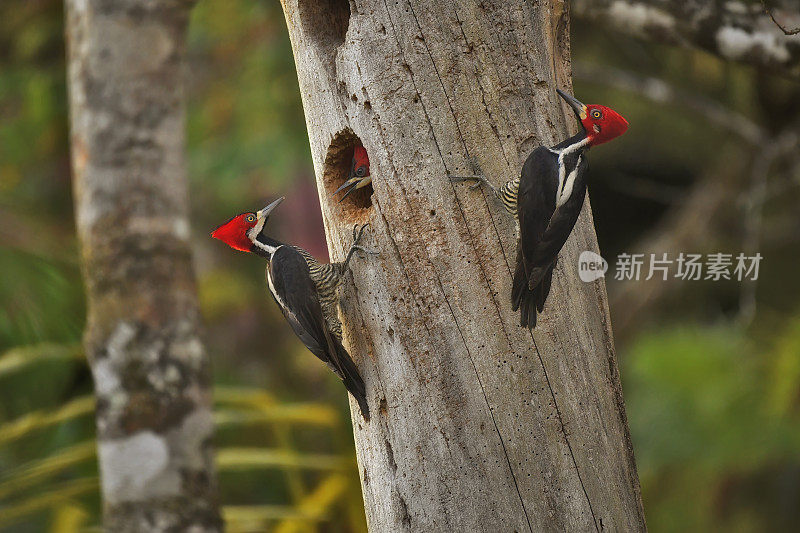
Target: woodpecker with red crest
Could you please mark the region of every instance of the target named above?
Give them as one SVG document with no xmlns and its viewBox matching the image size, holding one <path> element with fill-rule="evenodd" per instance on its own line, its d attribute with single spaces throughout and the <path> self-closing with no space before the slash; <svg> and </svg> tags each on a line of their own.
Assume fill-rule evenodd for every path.
<svg viewBox="0 0 800 533">
<path fill-rule="evenodd" d="M 334 196 L 347 188 L 347 191 L 338 202 L 343 201 L 346 197 L 356 190 L 360 189 L 370 184 L 372 180 L 370 175 L 369 160 L 366 150 L 363 146 L 355 146 L 354 153 L 348 178 L 334 193 Z"/>
<path fill-rule="evenodd" d="M 337 311 L 338 291 L 350 261 L 356 251 L 375 254 L 359 245 L 366 225 L 353 229 L 353 243 L 344 261 L 336 263 L 322 264 L 301 248 L 283 243 L 265 234 L 264 229 L 271 213 L 285 198 L 281 197 L 260 211 L 243 213 L 234 217 L 213 231 L 211 236 L 242 252 L 254 253 L 267 259 L 266 276 L 270 292 L 293 330 L 306 347 L 342 379 L 346 388 L 355 398 L 365 419 L 369 419 L 369 410 L 366 398 L 365 386 L 356 366 L 342 344 L 342 330 Z"/>
<path fill-rule="evenodd" d="M 520 310 L 521 327 L 534 328 L 537 322 L 537 315 L 542 312 L 551 287 L 552 275 L 561 249 L 572 231 L 583 205 L 587 187 L 585 173 L 587 166 L 586 153 L 590 147 L 605 143 L 623 134 L 629 123 L 613 109 L 600 105 L 586 105 L 558 89 L 558 94 L 570 105 L 582 127 L 579 133 L 552 147 L 539 146 L 527 157 L 519 177 L 497 188 L 482 175 L 464 176 L 450 176 L 453 181 L 479 181 L 476 185 L 485 184 L 502 203 L 507 211 L 518 219 L 519 235 L 516 263 L 512 288 L 512 306 L 515 311 Z"/>
</svg>

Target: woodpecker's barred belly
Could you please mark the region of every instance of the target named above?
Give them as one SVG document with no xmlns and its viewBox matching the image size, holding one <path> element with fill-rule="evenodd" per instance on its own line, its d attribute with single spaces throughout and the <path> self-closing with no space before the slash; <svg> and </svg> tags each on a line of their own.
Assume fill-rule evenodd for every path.
<svg viewBox="0 0 800 533">
<path fill-rule="evenodd" d="M 500 200 L 507 211 L 508 212 L 515 217 L 517 216 L 517 204 L 520 181 L 518 177 L 517 179 L 506 182 L 503 186 L 498 189 L 495 189 L 495 195 Z"/>
<path fill-rule="evenodd" d="M 340 340 L 342 339 L 342 326 L 338 316 L 338 295 L 337 291 L 342 282 L 343 273 L 343 263 L 330 263 L 324 264 L 320 263 L 307 251 L 298 247 L 292 247 L 303 256 L 309 269 L 310 276 L 316 286 L 319 299 L 326 322 L 331 332 Z"/>
</svg>

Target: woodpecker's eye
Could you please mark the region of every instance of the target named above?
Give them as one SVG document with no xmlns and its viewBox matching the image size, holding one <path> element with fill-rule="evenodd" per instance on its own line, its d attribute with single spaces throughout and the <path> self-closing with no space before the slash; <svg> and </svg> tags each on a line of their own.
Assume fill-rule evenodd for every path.
<svg viewBox="0 0 800 533">
<path fill-rule="evenodd" d="M 598 119 L 602 118 L 602 112 L 599 110 L 596 109 L 591 111 L 591 117 L 594 119 Z"/>
<path fill-rule="evenodd" d="M 359 177 L 363 177 L 365 173 L 365 168 L 363 165 L 356 170 L 356 175 Z"/>
<path fill-rule="evenodd" d="M 251 213 L 246 216 L 246 222 L 250 223 L 254 223 L 256 221 L 256 217 L 255 215 Z"/>
</svg>

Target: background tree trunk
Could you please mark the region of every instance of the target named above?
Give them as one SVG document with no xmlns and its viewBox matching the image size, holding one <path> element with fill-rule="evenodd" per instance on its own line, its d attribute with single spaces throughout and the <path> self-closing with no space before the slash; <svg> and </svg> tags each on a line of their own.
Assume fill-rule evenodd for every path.
<svg viewBox="0 0 800 533">
<path fill-rule="evenodd" d="M 555 88 L 570 89 L 568 19 L 564 1 L 436 0 L 282 0 L 296 61 L 331 256 L 340 259 L 350 242 L 353 223 L 370 221 L 373 244 L 382 255 L 353 263 L 353 282 L 345 285 L 343 303 L 345 339 L 364 376 L 373 416 L 370 423 L 352 415 L 368 522 L 373 531 L 500 531 L 585 530 L 642 531 L 645 524 L 617 369 L 603 281 L 582 284 L 577 275 L 577 257 L 581 250 L 598 250 L 588 204 L 563 251 L 545 313 L 534 335 L 521 328 L 510 304 L 511 266 L 515 253 L 515 223 L 488 193 L 449 183 L 447 174 L 472 173 L 471 158 L 497 184 L 518 176 L 525 157 L 535 146 L 560 140 L 577 127 L 570 111 L 560 103 Z M 363 143 L 370 157 L 375 190 L 338 203 L 331 193 L 344 180 L 355 143 Z"/>
<path fill-rule="evenodd" d="M 93 370 L 97 399 L 98 448 L 105 513 L 105 528 L 109 531 L 218 531 L 220 527 L 211 449 L 212 423 L 209 363 L 198 335 L 199 319 L 189 242 L 187 183 L 184 160 L 184 107 L 182 87 L 185 31 L 192 2 L 185 0 L 71 0 L 66 3 L 75 205 L 89 307 L 85 346 Z"/>
</svg>

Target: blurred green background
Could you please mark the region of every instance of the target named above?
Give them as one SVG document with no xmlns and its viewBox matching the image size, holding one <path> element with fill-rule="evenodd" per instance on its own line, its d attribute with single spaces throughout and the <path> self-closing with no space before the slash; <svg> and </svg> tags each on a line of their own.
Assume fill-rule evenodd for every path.
<svg viewBox="0 0 800 533">
<path fill-rule="evenodd" d="M 732 282 L 617 283 L 609 279 L 609 291 L 626 402 L 649 528 L 653 531 L 787 531 L 800 523 L 800 281 L 798 271 L 800 151 L 790 149 L 764 164 L 764 146 L 774 145 L 800 124 L 800 86 L 771 74 L 725 63 L 701 52 L 633 41 L 576 20 L 572 39 L 576 96 L 588 102 L 602 102 L 622 112 L 632 125 L 627 135 L 592 154 L 590 192 L 601 249 L 610 262 L 622 251 L 761 252 L 763 258 L 758 285 Z M 345 395 L 336 379 L 293 336 L 263 287 L 263 261 L 230 250 L 206 235 L 233 214 L 258 207 L 282 193 L 288 198 L 275 232 L 324 259 L 327 255 L 291 50 L 279 3 L 250 0 L 203 0 L 193 11 L 190 36 L 188 147 L 197 268 L 207 344 L 215 370 L 222 496 L 231 531 L 363 531 L 364 522 Z M 77 255 L 70 190 L 62 2 L 55 0 L 7 0 L 0 4 L 0 410 L 0 531 L 26 532 L 90 530 L 99 523 L 90 376 L 79 348 L 85 310 Z"/>
</svg>

